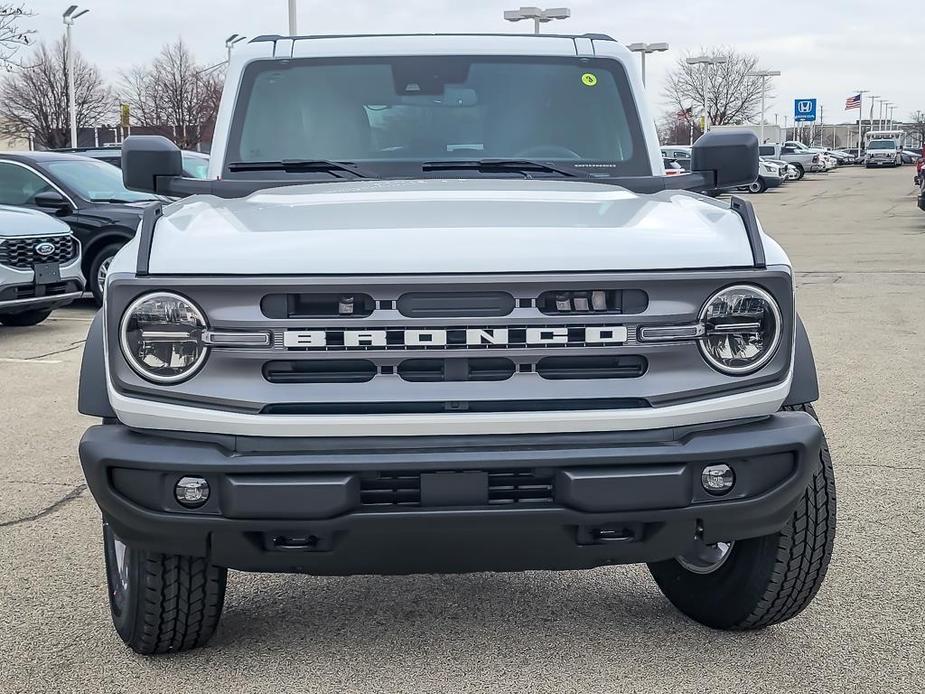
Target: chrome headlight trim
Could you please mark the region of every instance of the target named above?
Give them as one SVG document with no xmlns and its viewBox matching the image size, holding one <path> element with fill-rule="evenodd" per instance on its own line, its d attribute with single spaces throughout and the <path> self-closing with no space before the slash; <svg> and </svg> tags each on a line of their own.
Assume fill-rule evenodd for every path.
<svg viewBox="0 0 925 694">
<path fill-rule="evenodd" d="M 738 284 L 721 289 L 710 297 L 703 305 L 699 315 L 699 321 L 706 326 L 706 318 L 709 307 L 723 295 L 730 292 L 741 291 L 750 291 L 756 294 L 769 305 L 775 322 L 775 333 L 771 346 L 759 360 L 746 366 L 738 367 L 730 367 L 715 359 L 706 348 L 704 342 L 709 336 L 709 331 L 697 341 L 701 354 L 710 366 L 720 372 L 728 375 L 739 376 L 749 375 L 758 371 L 770 362 L 776 354 L 780 346 L 784 330 L 782 322 L 782 315 L 778 303 L 770 293 L 758 286 L 749 284 Z"/>
<path fill-rule="evenodd" d="M 209 354 L 209 345 L 202 340 L 202 349 L 198 358 L 188 370 L 175 376 L 162 376 L 151 373 L 138 363 L 132 355 L 128 344 L 127 325 L 129 319 L 137 308 L 143 303 L 152 299 L 161 298 L 180 301 L 187 304 L 204 327 L 204 332 L 208 329 L 209 325 L 204 313 L 193 301 L 182 295 L 173 292 L 161 291 L 157 291 L 144 294 L 136 298 L 123 313 L 120 321 L 119 334 L 120 345 L 123 357 L 132 369 L 140 376 L 150 382 L 163 385 L 173 385 L 190 379 L 202 368 Z"/>
</svg>

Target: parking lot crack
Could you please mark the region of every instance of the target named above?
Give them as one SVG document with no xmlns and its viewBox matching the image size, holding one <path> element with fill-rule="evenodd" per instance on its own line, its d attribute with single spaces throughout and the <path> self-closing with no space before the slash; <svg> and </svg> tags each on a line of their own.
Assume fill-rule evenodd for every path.
<svg viewBox="0 0 925 694">
<path fill-rule="evenodd" d="M 28 516 L 12 520 L 0 522 L 0 528 L 10 527 L 38 520 L 54 513 L 71 502 L 80 497 L 87 488 L 87 484 L 83 483 L 74 487 L 66 494 L 38 512 Z"/>
<path fill-rule="evenodd" d="M 26 359 L 30 360 L 36 360 L 45 358 L 70 352 L 82 347 L 86 341 L 85 339 L 72 343 L 70 346 L 43 354 L 31 356 Z"/>
</svg>

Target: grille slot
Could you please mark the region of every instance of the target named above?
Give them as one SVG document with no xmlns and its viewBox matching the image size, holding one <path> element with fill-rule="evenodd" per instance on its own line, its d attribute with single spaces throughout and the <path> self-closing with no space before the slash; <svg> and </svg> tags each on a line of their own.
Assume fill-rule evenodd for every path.
<svg viewBox="0 0 925 694">
<path fill-rule="evenodd" d="M 20 238 L 8 238 L 0 242 L 0 264 L 17 269 L 31 269 L 36 264 L 69 262 L 77 257 L 79 246 L 72 235 L 59 236 L 28 237 Z M 36 252 L 35 247 L 43 243 L 49 243 L 55 246 L 54 252 L 48 255 L 41 255 Z"/>
<path fill-rule="evenodd" d="M 307 319 L 330 318 L 368 318 L 376 308 L 376 302 L 370 295 L 360 293 L 345 292 L 340 294 L 334 293 L 299 293 L 267 295 L 261 301 L 261 309 L 265 316 L 272 319 Z"/>
<path fill-rule="evenodd" d="M 375 477 L 361 477 L 361 487 L 360 496 L 362 505 L 367 506 L 391 507 L 400 506 L 420 506 L 421 491 L 420 474 L 403 472 L 378 473 Z"/>
<path fill-rule="evenodd" d="M 553 482 L 552 473 L 529 470 L 509 470 L 505 471 L 489 471 L 489 504 L 494 505 L 533 503 L 543 503 L 547 504 L 553 502 Z"/>
<path fill-rule="evenodd" d="M 610 379 L 638 378 L 644 375 L 648 366 L 647 360 L 640 356 L 593 356 L 591 357 L 550 357 L 542 359 L 537 363 L 536 372 L 543 378 L 549 380 Z"/>
<path fill-rule="evenodd" d="M 433 318 L 438 317 L 455 318 L 496 317 L 509 315 L 515 309 L 515 300 L 511 294 L 504 292 L 450 292 L 446 293 L 411 293 L 403 295 L 397 302 L 398 311 L 404 316 L 414 318 Z"/>
<path fill-rule="evenodd" d="M 373 362 L 365 360 L 293 360 L 291 361 L 275 361 L 265 364 L 263 371 L 265 379 L 271 383 L 280 384 L 358 383 L 370 382 L 378 374 L 378 368 Z"/>
<path fill-rule="evenodd" d="M 512 360 L 501 358 L 481 358 L 479 359 L 432 359 L 406 360 L 398 366 L 398 374 L 403 380 L 411 382 L 481 381 L 505 381 L 515 374 L 515 365 Z"/>
<path fill-rule="evenodd" d="M 489 505 L 540 504 L 552 504 L 554 499 L 553 480 L 552 471 L 522 469 L 516 470 L 487 470 L 488 478 Z M 421 473 L 417 471 L 401 471 L 399 472 L 380 472 L 362 477 L 360 483 L 360 496 L 362 506 L 383 508 L 394 507 L 421 506 Z"/>
<path fill-rule="evenodd" d="M 646 311 L 649 301 L 647 293 L 641 290 L 569 290 L 565 289 L 544 292 L 537 299 L 537 309 L 547 315 L 623 314 L 628 315 L 640 314 Z"/>
</svg>

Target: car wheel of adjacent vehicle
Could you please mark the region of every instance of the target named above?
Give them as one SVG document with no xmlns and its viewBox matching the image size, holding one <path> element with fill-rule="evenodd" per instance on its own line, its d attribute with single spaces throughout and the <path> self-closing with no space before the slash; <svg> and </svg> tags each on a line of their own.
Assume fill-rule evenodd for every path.
<svg viewBox="0 0 925 694">
<path fill-rule="evenodd" d="M 828 447 L 825 441 L 811 481 L 786 526 L 774 534 L 753 539 L 710 545 L 700 542 L 681 557 L 648 565 L 662 593 L 684 614 L 709 627 L 726 630 L 756 630 L 785 621 L 797 615 L 810 604 L 824 580 L 833 550 L 836 524 L 836 495 L 834 475 Z M 815 418 L 816 414 L 810 404 L 783 409 L 807 412 Z"/>
<path fill-rule="evenodd" d="M 805 175 L 805 170 L 802 165 L 798 164 L 796 164 L 797 175 L 796 178 L 798 181 L 803 179 Z"/>
<path fill-rule="evenodd" d="M 112 260 L 117 253 L 122 248 L 122 244 L 109 244 L 100 250 L 95 257 L 90 265 L 87 279 L 90 290 L 99 305 L 102 305 L 103 293 L 105 282 Z"/>
<path fill-rule="evenodd" d="M 117 633 L 132 650 L 143 655 L 185 651 L 204 645 L 212 635 L 221 616 L 227 579 L 227 570 L 209 564 L 201 558 L 146 552 L 129 547 L 116 536 L 109 524 L 103 521 L 104 555 L 112 619 Z"/>
<path fill-rule="evenodd" d="M 0 315 L 0 324 L 11 327 L 25 327 L 37 325 L 47 319 L 52 312 L 49 308 L 36 310 L 26 311 L 13 314 Z"/>
<path fill-rule="evenodd" d="M 754 194 L 758 194 L 766 192 L 768 187 L 766 181 L 762 178 L 759 177 L 757 180 L 748 186 L 748 192 Z"/>
</svg>

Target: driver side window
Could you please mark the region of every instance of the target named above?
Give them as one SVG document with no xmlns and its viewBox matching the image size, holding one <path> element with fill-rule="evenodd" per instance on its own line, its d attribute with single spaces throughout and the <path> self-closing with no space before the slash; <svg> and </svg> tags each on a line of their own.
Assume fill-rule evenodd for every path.
<svg viewBox="0 0 925 694">
<path fill-rule="evenodd" d="M 43 179 L 30 169 L 18 165 L 7 163 L 0 163 L 0 204 L 15 206 L 33 206 L 35 195 L 52 190 L 51 186 Z"/>
</svg>

